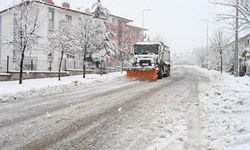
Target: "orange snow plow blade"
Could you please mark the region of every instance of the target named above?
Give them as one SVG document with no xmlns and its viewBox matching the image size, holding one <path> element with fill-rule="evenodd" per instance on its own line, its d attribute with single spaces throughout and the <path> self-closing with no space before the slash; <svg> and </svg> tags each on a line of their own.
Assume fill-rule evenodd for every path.
<svg viewBox="0 0 250 150">
<path fill-rule="evenodd" d="M 146 70 L 141 70 L 135 69 L 127 70 L 127 76 L 129 77 L 136 78 L 140 78 L 150 80 L 155 80 L 153 81 L 157 80 L 157 69 L 153 68 L 154 69 Z"/>
</svg>

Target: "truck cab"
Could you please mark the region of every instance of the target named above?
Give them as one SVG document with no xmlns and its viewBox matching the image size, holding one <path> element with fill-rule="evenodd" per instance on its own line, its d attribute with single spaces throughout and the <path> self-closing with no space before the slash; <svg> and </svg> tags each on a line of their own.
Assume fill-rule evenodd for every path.
<svg viewBox="0 0 250 150">
<path fill-rule="evenodd" d="M 157 43 L 149 42 L 145 42 L 141 43 L 138 43 L 134 44 L 133 49 L 134 61 L 133 65 L 134 67 L 145 68 L 154 68 L 158 70 L 158 78 L 162 79 L 160 78 L 171 75 L 170 74 L 170 51 L 168 46 L 161 42 Z"/>
</svg>

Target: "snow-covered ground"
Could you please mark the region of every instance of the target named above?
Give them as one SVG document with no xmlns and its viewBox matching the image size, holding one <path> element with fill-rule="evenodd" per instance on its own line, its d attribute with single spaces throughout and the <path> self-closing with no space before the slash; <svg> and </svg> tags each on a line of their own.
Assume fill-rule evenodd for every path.
<svg viewBox="0 0 250 150">
<path fill-rule="evenodd" d="M 54 94 L 58 93 L 75 89 L 84 86 L 86 86 L 98 83 L 108 82 L 118 77 L 124 76 L 125 75 L 120 73 L 122 72 L 116 72 L 114 73 L 106 74 L 102 76 L 97 74 L 87 74 L 85 80 L 81 75 L 77 76 L 73 76 L 63 77 L 60 82 L 59 80 L 58 82 L 58 78 L 54 78 L 34 79 L 24 80 L 22 85 L 18 85 L 18 81 L 6 81 L 0 82 L 0 102 L 4 102 L 12 100 L 23 99 L 24 97 L 33 96 L 41 96 Z"/>
<path fill-rule="evenodd" d="M 44 80 L 54 80 L 49 82 L 56 88 L 63 86 L 70 87 L 62 90 L 57 94 L 53 94 L 46 96 L 37 96 L 26 98 L 22 101 L 8 101 L 4 103 L 0 103 L 0 149 L 118 149 L 125 150 L 129 149 L 134 150 L 142 149 L 153 150 L 161 150 L 165 149 L 170 150 L 223 150 L 231 149 L 235 150 L 250 149 L 250 119 L 247 118 L 250 113 L 250 77 L 236 78 L 227 74 L 221 74 L 215 71 L 210 71 L 193 66 L 176 66 L 172 68 L 171 77 L 153 82 L 131 80 L 118 73 L 109 74 L 102 77 L 93 75 L 87 76 L 87 79 L 83 79 L 79 76 L 64 78 L 62 83 L 57 83 L 57 79 L 41 79 L 42 85 Z M 28 92 L 37 85 L 39 80 L 31 80 L 30 87 L 26 85 Z M 46 85 L 35 90 L 40 91 L 47 89 L 48 85 L 44 84 Z M 14 86 L 19 86 L 15 80 Z M 24 85 L 28 83 L 26 79 Z M 9 84 L 5 87 L 11 87 Z"/>
<path fill-rule="evenodd" d="M 222 74 L 216 71 L 210 71 L 196 67 L 194 67 L 203 73 L 210 77 L 210 83 L 204 84 L 201 88 L 200 99 L 201 129 L 202 139 L 201 144 L 204 149 L 219 150 L 226 149 L 241 150 L 250 149 L 250 117 L 249 119 L 250 111 L 250 77 L 240 77 L 236 78 L 233 76 L 226 73 Z"/>
</svg>

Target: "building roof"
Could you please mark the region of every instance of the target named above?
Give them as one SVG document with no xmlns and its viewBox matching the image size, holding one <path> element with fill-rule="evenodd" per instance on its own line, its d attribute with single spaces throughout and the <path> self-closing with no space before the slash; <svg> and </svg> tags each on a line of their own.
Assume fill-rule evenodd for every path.
<svg viewBox="0 0 250 150">
<path fill-rule="evenodd" d="M 250 37 L 250 33 L 246 34 L 244 36 L 240 36 L 239 39 L 239 41 L 241 41 L 249 37 Z M 232 41 L 228 44 L 229 46 L 235 43 L 235 40 Z"/>
<path fill-rule="evenodd" d="M 248 48 L 244 50 L 241 55 L 243 57 L 247 55 L 245 54 L 250 54 L 250 48 L 249 50 Z"/>
<path fill-rule="evenodd" d="M 163 45 L 167 47 L 169 50 L 170 47 L 166 45 L 162 42 L 137 42 L 136 45 Z"/>
<path fill-rule="evenodd" d="M 52 4 L 46 2 L 35 0 L 32 1 L 27 1 L 30 2 L 34 2 L 46 5 L 48 6 L 57 8 L 62 9 L 69 11 L 70 11 L 82 14 L 90 16 L 92 15 L 81 11 L 75 10 L 68 8 L 66 8 Z M 1 11 L 0 10 L 0 14 L 5 12 L 14 8 L 16 6 L 12 6 L 12 7 L 5 9 Z"/>
<path fill-rule="evenodd" d="M 137 43 L 135 44 L 137 45 L 160 45 L 160 42 L 139 42 Z"/>
<path fill-rule="evenodd" d="M 62 9 L 69 11 L 76 12 L 74 13 L 79 13 L 85 15 L 91 16 L 92 15 L 91 13 L 87 13 L 77 10 L 72 9 L 70 8 L 66 8 L 53 4 L 52 4 L 45 2 L 37 0 L 34 0 L 30 2 L 35 2 L 46 5 L 48 6 L 57 8 Z M 109 15 L 112 17 L 117 18 L 123 20 L 127 22 L 133 22 L 133 20 L 118 16 L 111 14 Z M 0 10 L 0 14 L 5 12 L 14 8 L 16 6 L 12 6 L 12 7 L 5 9 L 1 11 Z"/>
<path fill-rule="evenodd" d="M 127 22 L 133 22 L 133 20 L 132 20 L 118 16 L 111 14 L 110 15 L 110 16 L 118 19 L 123 20 Z"/>
<path fill-rule="evenodd" d="M 239 40 L 240 40 L 250 37 L 250 33 L 247 34 L 239 38 Z"/>
<path fill-rule="evenodd" d="M 128 27 L 135 28 L 141 30 L 147 31 L 148 29 L 143 28 L 131 25 L 127 25 Z"/>
</svg>

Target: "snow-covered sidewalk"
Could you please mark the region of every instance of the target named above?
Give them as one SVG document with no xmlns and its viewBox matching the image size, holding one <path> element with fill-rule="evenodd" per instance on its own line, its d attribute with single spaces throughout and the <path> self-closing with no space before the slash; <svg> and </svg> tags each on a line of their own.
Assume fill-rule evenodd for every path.
<svg viewBox="0 0 250 150">
<path fill-rule="evenodd" d="M 98 74 L 87 74 L 85 79 L 81 76 L 83 75 L 75 76 L 63 77 L 60 82 L 59 80 L 58 82 L 58 78 L 54 78 L 34 79 L 24 80 L 22 85 L 18 85 L 18 81 L 8 81 L 0 82 L 0 103 L 12 100 L 21 99 L 28 96 L 41 96 L 48 95 L 70 90 L 81 87 L 82 86 L 89 86 L 95 84 L 107 82 L 109 82 L 117 78 L 124 76 L 125 75 L 120 73 L 122 72 L 116 72 L 114 73 L 106 74 L 102 76 Z"/>
<path fill-rule="evenodd" d="M 233 76 L 225 73 L 221 74 L 216 71 L 210 71 L 203 69 L 197 67 L 198 70 L 208 75 L 210 79 L 210 83 L 205 85 L 201 87 L 201 91 L 204 91 L 200 95 L 200 107 L 201 121 L 202 149 L 209 149 L 214 150 L 223 149 L 231 149 L 235 150 L 250 149 L 250 117 L 249 119 L 250 111 L 250 77 L 242 77 L 236 78 Z"/>
</svg>

